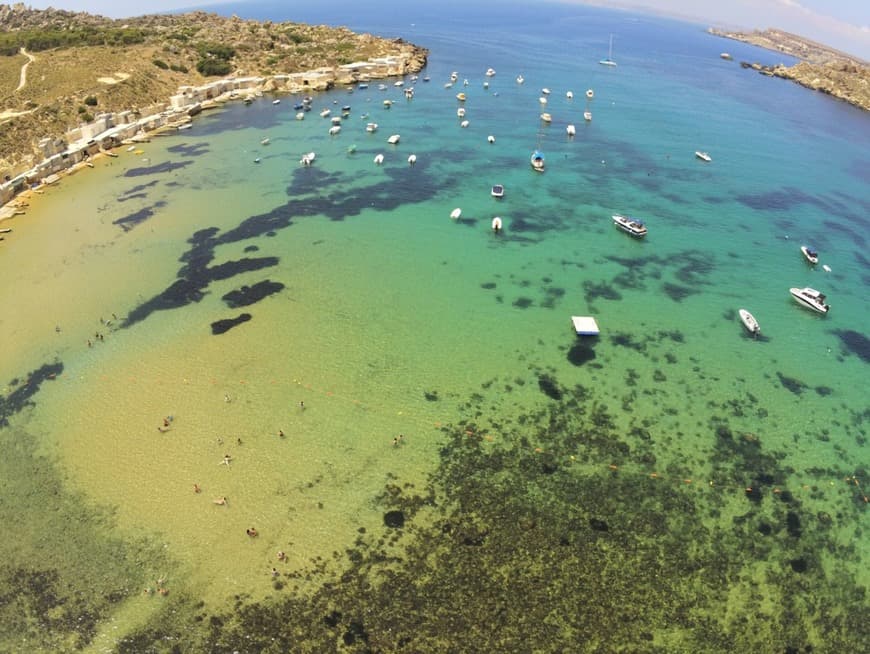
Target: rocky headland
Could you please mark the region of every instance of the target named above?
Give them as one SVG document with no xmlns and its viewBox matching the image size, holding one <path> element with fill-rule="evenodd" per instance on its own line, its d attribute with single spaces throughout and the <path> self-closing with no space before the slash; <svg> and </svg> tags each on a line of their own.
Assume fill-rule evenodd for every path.
<svg viewBox="0 0 870 654">
<path fill-rule="evenodd" d="M 862 60 L 808 39 L 779 30 L 770 29 L 751 32 L 734 32 L 711 28 L 707 31 L 714 35 L 756 45 L 765 49 L 785 54 L 801 60 L 791 67 L 780 63 L 774 66 L 763 65 L 757 62 L 739 62 L 743 68 L 754 70 L 762 74 L 791 80 L 803 86 L 835 97 L 865 110 L 870 110 L 870 66 Z"/>
<path fill-rule="evenodd" d="M 199 11 L 183 14 L 151 15 L 118 20 L 77 12 L 31 9 L 22 4 L 0 5 L 0 174 L 8 179 L 40 161 L 46 155 L 39 144 L 47 138 L 63 138 L 68 131 L 98 122 L 101 114 L 130 114 L 134 119 L 169 107 L 169 100 L 183 88 L 197 89 L 222 79 L 233 80 L 246 79 L 245 93 L 315 91 L 368 78 L 414 73 L 425 67 L 428 51 L 398 38 L 385 38 L 355 33 L 345 28 L 286 22 L 254 21 Z"/>
</svg>

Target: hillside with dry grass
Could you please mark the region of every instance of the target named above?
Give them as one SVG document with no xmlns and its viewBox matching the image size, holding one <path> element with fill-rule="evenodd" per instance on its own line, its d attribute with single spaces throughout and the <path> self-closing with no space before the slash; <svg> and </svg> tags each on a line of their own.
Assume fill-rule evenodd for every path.
<svg viewBox="0 0 870 654">
<path fill-rule="evenodd" d="M 340 28 L 288 22 L 278 23 L 254 21 L 199 12 L 176 15 L 155 15 L 119 20 L 61 10 L 32 10 L 20 5 L 0 5 L 0 170 L 20 169 L 35 162 L 37 142 L 45 136 L 57 136 L 105 111 L 138 110 L 166 101 L 182 85 L 201 85 L 224 76 L 266 76 L 304 71 L 412 51 L 423 65 L 426 51 L 399 39 L 385 39 Z M 27 67 L 25 87 L 18 89 L 22 66 L 28 60 L 19 50 L 23 47 L 35 60 Z"/>
</svg>

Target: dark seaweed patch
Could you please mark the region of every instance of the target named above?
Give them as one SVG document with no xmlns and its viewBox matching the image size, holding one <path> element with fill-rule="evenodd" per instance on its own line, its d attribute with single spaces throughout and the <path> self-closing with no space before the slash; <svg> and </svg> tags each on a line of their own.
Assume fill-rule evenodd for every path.
<svg viewBox="0 0 870 654">
<path fill-rule="evenodd" d="M 534 302 L 532 299 L 524 297 L 519 297 L 511 304 L 515 307 L 522 309 L 528 308 L 534 304 Z"/>
<path fill-rule="evenodd" d="M 667 295 L 675 302 L 680 302 L 690 296 L 699 293 L 700 291 L 685 286 L 667 282 L 662 285 L 662 288 Z"/>
<path fill-rule="evenodd" d="M 244 286 L 239 289 L 229 292 L 221 297 L 229 308 L 236 308 L 253 304 L 272 294 L 279 292 L 284 288 L 284 284 L 269 280 L 265 280 L 249 286 Z"/>
<path fill-rule="evenodd" d="M 58 362 L 51 364 L 44 364 L 27 375 L 23 383 L 18 378 L 9 382 L 9 387 L 17 387 L 8 394 L 0 397 L 0 428 L 9 426 L 8 418 L 21 411 L 25 407 L 34 405 L 32 398 L 38 391 L 41 385 L 46 381 L 53 380 L 63 372 L 64 368 L 63 363 Z"/>
<path fill-rule="evenodd" d="M 495 282 L 485 282 L 480 285 L 482 289 L 488 290 L 492 290 L 496 288 L 497 286 Z"/>
<path fill-rule="evenodd" d="M 854 330 L 833 330 L 833 333 L 840 339 L 842 343 L 849 352 L 857 356 L 866 363 L 870 363 L 870 338 Z"/>
<path fill-rule="evenodd" d="M 176 154 L 188 157 L 197 157 L 208 153 L 210 149 L 207 143 L 195 143 L 191 144 L 187 143 L 183 143 L 173 145 L 167 148 L 167 151 Z"/>
<path fill-rule="evenodd" d="M 404 527 L 405 521 L 405 516 L 403 512 L 399 510 L 391 510 L 384 514 L 384 524 L 388 527 L 397 529 Z"/>
<path fill-rule="evenodd" d="M 225 319 L 219 320 L 211 323 L 211 330 L 213 335 L 223 334 L 229 330 L 252 319 L 251 314 L 243 313 L 235 318 Z"/>
<path fill-rule="evenodd" d="M 795 378 L 792 378 L 784 375 L 780 372 L 777 372 L 778 378 L 782 386 L 794 394 L 799 395 L 808 387 L 805 383 Z"/>
<path fill-rule="evenodd" d="M 562 391 L 559 387 L 558 382 L 550 375 L 543 374 L 538 377 L 538 386 L 543 393 L 552 399 L 557 401 L 562 399 L 563 395 Z"/>
<path fill-rule="evenodd" d="M 255 245 L 250 245 L 245 247 L 243 251 L 246 253 L 256 252 L 260 250 L 259 246 Z"/>
<path fill-rule="evenodd" d="M 133 177 L 160 174 L 182 169 L 193 163 L 192 161 L 176 162 L 167 161 L 162 163 L 151 166 L 141 167 L 128 169 L 124 174 L 125 177 Z"/>
<path fill-rule="evenodd" d="M 622 296 L 613 286 L 605 282 L 594 282 L 590 280 L 583 281 L 584 296 L 587 303 L 591 303 L 596 299 L 600 298 L 610 300 L 621 300 Z"/>
<path fill-rule="evenodd" d="M 126 233 L 138 225 L 154 215 L 154 209 L 161 208 L 167 204 L 162 201 L 156 203 L 150 207 L 143 208 L 138 211 L 113 221 L 113 224 L 120 226 Z"/>
</svg>

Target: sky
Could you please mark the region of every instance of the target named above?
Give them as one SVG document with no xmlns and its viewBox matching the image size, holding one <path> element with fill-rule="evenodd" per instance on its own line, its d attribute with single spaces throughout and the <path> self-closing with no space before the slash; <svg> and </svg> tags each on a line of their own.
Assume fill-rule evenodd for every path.
<svg viewBox="0 0 870 654">
<path fill-rule="evenodd" d="M 806 37 L 870 61 L 870 0 L 560 0 L 567 3 L 589 4 L 665 14 L 713 26 L 747 30 L 774 27 Z M 216 0 L 148 0 L 146 4 L 139 0 L 25 0 L 24 4 L 36 9 L 52 8 L 81 11 L 117 18 L 216 4 Z M 15 0 L 5 0 L 9 5 Z M 330 0 L 315 0 L 322 3 Z"/>
</svg>

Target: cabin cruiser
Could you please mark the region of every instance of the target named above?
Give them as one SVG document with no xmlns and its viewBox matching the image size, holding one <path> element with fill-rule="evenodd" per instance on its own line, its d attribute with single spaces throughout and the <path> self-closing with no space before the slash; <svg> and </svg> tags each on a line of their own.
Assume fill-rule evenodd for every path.
<svg viewBox="0 0 870 654">
<path fill-rule="evenodd" d="M 504 186 L 500 184 L 492 185 L 491 193 L 492 197 L 501 198 L 504 196 Z"/>
<path fill-rule="evenodd" d="M 533 169 L 539 172 L 543 172 L 545 168 L 545 161 L 543 153 L 539 150 L 535 150 L 532 154 L 530 158 L 530 163 Z"/>
<path fill-rule="evenodd" d="M 645 237 L 647 233 L 647 228 L 641 220 L 618 214 L 614 214 L 612 218 L 616 227 L 635 237 L 640 238 Z"/>
<path fill-rule="evenodd" d="M 789 289 L 791 294 L 797 302 L 810 309 L 826 315 L 831 307 L 825 302 L 826 296 L 818 291 L 810 287 L 800 288 L 793 287 Z"/>
</svg>

